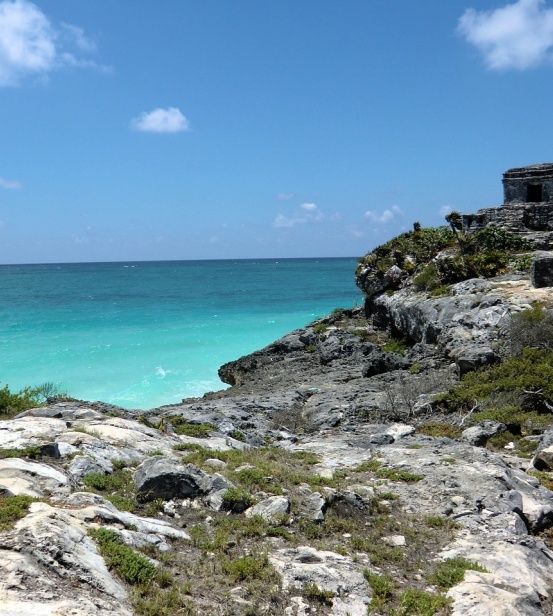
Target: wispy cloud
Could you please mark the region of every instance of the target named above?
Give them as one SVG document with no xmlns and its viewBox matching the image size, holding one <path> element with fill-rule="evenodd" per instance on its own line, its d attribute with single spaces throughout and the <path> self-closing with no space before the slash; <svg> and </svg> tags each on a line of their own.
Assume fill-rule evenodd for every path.
<svg viewBox="0 0 553 616">
<path fill-rule="evenodd" d="M 0 0 L 0 86 L 9 86 L 18 85 L 25 76 L 43 77 L 56 70 L 66 66 L 80 67 L 89 66 L 100 67 L 90 60 L 83 58 L 81 54 L 95 51 L 95 44 L 86 37 L 82 28 L 68 24 L 62 24 L 57 29 L 42 11 L 34 4 L 26 0 Z"/>
<path fill-rule="evenodd" d="M 326 217 L 318 208 L 315 203 L 304 203 L 290 216 L 286 216 L 282 214 L 278 215 L 271 225 L 276 228 L 290 228 L 299 225 L 310 223 L 319 223 L 324 221 Z"/>
<path fill-rule="evenodd" d="M 293 199 L 295 195 L 292 193 L 288 193 L 282 192 L 278 194 L 277 197 L 280 200 L 289 200 Z"/>
<path fill-rule="evenodd" d="M 350 225 L 346 227 L 346 229 L 353 237 L 358 238 L 362 238 L 366 237 L 366 232 L 360 229 L 355 225 Z"/>
<path fill-rule="evenodd" d="M 446 204 L 441 207 L 439 211 L 440 216 L 444 217 L 453 211 L 453 210 L 452 206 Z"/>
<path fill-rule="evenodd" d="M 8 180 L 4 178 L 0 177 L 0 187 L 7 189 L 18 189 L 22 188 L 22 183 L 18 181 Z"/>
<path fill-rule="evenodd" d="M 381 224 L 387 224 L 391 222 L 397 218 L 402 216 L 403 214 L 402 210 L 398 206 L 394 205 L 390 208 L 386 209 L 379 213 L 372 210 L 365 211 L 365 217 L 370 221 L 374 223 Z"/>
<path fill-rule="evenodd" d="M 545 7 L 545 0 L 519 0 L 500 8 L 488 11 L 477 11 L 471 8 L 466 11 L 459 20 L 457 30 L 470 43 L 476 46 L 483 56 L 486 67 L 492 70 L 525 70 L 553 61 L 553 9 Z"/>
<path fill-rule="evenodd" d="M 190 130 L 190 125 L 187 119 L 178 108 L 172 107 L 166 109 L 158 108 L 150 112 L 143 112 L 138 117 L 131 120 L 131 125 L 134 129 L 145 132 L 161 132 L 168 133 L 181 132 Z"/>
</svg>

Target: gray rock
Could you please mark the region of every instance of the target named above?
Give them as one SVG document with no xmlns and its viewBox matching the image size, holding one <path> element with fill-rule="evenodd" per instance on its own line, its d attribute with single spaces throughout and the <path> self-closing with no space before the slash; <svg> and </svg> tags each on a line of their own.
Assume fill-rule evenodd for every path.
<svg viewBox="0 0 553 616">
<path fill-rule="evenodd" d="M 102 463 L 101 463 L 89 456 L 83 455 L 79 455 L 74 458 L 68 468 L 68 473 L 80 480 L 84 475 L 94 472 L 103 473 L 113 473 L 113 467 L 111 462 L 102 460 Z"/>
<path fill-rule="evenodd" d="M 142 500 L 153 500 L 157 498 L 168 500 L 176 497 L 185 498 L 191 498 L 205 494 L 212 489 L 212 481 L 210 476 L 192 464 L 181 465 L 163 456 L 154 456 L 146 460 L 138 466 L 134 474 L 134 482 L 137 494 Z"/>
<path fill-rule="evenodd" d="M 321 589 L 334 592 L 333 604 L 330 613 L 337 615 L 365 616 L 370 599 L 370 592 L 366 581 L 362 573 L 362 569 L 357 566 L 350 557 L 327 551 L 317 550 L 308 546 L 301 546 L 297 548 L 279 550 L 270 554 L 269 559 L 271 563 L 282 576 L 283 580 L 283 588 L 287 590 L 300 589 L 307 584 L 315 584 Z"/>
<path fill-rule="evenodd" d="M 0 562 L 0 594 L 2 598 L 0 612 L 4 614 L 78 614 L 82 616 L 110 616 L 114 614 L 130 616 L 131 611 L 124 588 L 110 574 L 93 541 L 87 536 L 85 528 L 67 513 L 42 502 L 34 502 L 30 507 L 28 515 L 17 523 L 14 529 L 3 534 L 2 541 L 2 558 Z"/>
<path fill-rule="evenodd" d="M 43 463 L 30 462 L 19 458 L 9 458 L 0 460 L 0 494 L 7 496 L 25 495 L 39 498 L 46 495 L 64 496 L 71 492 L 67 477 L 59 471 Z"/>
<path fill-rule="evenodd" d="M 468 428 L 463 431 L 461 438 L 470 444 L 476 446 L 484 446 L 489 439 L 505 431 L 507 428 L 505 424 L 491 421 L 483 421 L 479 425 Z"/>
<path fill-rule="evenodd" d="M 549 287 L 553 287 L 553 257 L 550 255 L 539 255 L 533 261 L 531 271 L 531 280 L 534 287 L 538 288 Z"/>
<path fill-rule="evenodd" d="M 279 516 L 285 515 L 289 512 L 290 504 L 288 498 L 281 496 L 273 496 L 263 500 L 255 505 L 247 509 L 245 512 L 246 517 L 260 516 L 267 521 L 270 521 Z"/>
<path fill-rule="evenodd" d="M 297 508 L 300 516 L 309 520 L 316 522 L 322 522 L 325 516 L 325 512 L 327 508 L 327 499 L 319 492 L 313 492 L 306 486 L 302 486 L 295 491 L 294 494 Z"/>
</svg>

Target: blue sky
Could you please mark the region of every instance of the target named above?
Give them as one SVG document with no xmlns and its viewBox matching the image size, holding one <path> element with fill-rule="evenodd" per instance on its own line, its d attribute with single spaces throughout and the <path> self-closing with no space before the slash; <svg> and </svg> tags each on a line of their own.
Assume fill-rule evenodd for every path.
<svg viewBox="0 0 553 616">
<path fill-rule="evenodd" d="M 553 160 L 553 2 L 542 0 L 423 0 L 160 0 L 156 3 L 131 0 L 0 0 L 0 263 L 340 256 L 358 256 L 418 221 L 425 225 L 443 224 L 443 214 L 452 209 L 467 213 L 502 202 L 501 174 L 508 168 Z"/>
</svg>

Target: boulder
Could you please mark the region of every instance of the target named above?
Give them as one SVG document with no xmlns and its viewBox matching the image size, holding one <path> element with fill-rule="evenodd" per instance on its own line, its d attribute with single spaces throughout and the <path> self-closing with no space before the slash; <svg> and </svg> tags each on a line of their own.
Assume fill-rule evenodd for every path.
<svg viewBox="0 0 553 616">
<path fill-rule="evenodd" d="M 281 496 L 273 496 L 263 500 L 255 505 L 247 509 L 245 512 L 246 517 L 260 516 L 267 521 L 271 521 L 279 516 L 287 515 L 290 505 L 288 498 Z"/>
<path fill-rule="evenodd" d="M 117 580 L 111 576 L 93 541 L 87 536 L 86 528 L 68 513 L 42 502 L 31 503 L 28 515 L 19 521 L 12 530 L 3 533 L 1 542 L 2 556 L 0 563 L 0 614 L 27 614 L 40 615 L 77 614 L 81 616 L 110 616 L 114 614 L 128 616 L 132 614 L 125 590 Z"/>
<path fill-rule="evenodd" d="M 283 588 L 292 592 L 305 586 L 314 584 L 321 589 L 335 593 L 331 614 L 357 616 L 367 616 L 367 607 L 370 601 L 370 592 L 362 571 L 362 567 L 358 567 L 350 557 L 328 551 L 317 550 L 308 546 L 301 546 L 296 548 L 283 549 L 273 552 L 269 557 L 270 562 L 282 576 Z"/>
<path fill-rule="evenodd" d="M 537 288 L 549 287 L 553 287 L 553 256 L 546 254 L 541 254 L 535 258 L 532 264 L 531 271 L 531 277 L 532 285 Z"/>
<path fill-rule="evenodd" d="M 461 439 L 475 446 L 484 446 L 489 439 L 496 435 L 506 431 L 507 428 L 505 424 L 492 421 L 484 421 L 478 425 L 466 429 L 462 432 Z"/>
<path fill-rule="evenodd" d="M 212 480 L 210 476 L 192 464 L 181 465 L 170 459 L 162 456 L 155 456 L 147 459 L 138 466 L 134 474 L 134 482 L 138 497 L 145 501 L 160 498 L 164 500 L 169 500 L 176 497 L 185 498 L 191 498 L 208 493 L 212 487 Z"/>
</svg>

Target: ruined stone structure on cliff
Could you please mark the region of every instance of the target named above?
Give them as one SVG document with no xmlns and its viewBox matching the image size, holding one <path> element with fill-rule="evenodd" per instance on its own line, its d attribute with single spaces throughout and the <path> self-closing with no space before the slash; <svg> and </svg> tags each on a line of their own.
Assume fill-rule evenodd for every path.
<svg viewBox="0 0 553 616">
<path fill-rule="evenodd" d="M 534 244 L 537 249 L 546 250 L 553 250 L 553 163 L 543 163 L 524 167 L 509 169 L 503 174 L 504 202 L 502 206 L 482 209 L 475 214 L 462 215 L 463 230 L 470 233 L 481 229 L 489 225 L 496 225 L 525 236 Z"/>
</svg>

